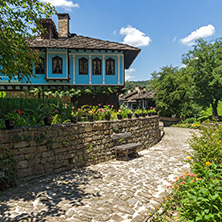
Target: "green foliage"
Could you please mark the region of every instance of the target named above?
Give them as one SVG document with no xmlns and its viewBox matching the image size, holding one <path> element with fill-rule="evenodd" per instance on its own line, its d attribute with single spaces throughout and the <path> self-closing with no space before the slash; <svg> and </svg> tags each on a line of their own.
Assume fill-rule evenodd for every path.
<svg viewBox="0 0 222 222">
<path fill-rule="evenodd" d="M 49 117 L 55 115 L 56 109 L 56 105 L 52 103 L 48 102 L 44 103 L 42 103 L 39 108 L 39 110 L 43 118 Z"/>
<path fill-rule="evenodd" d="M 135 109 L 135 114 L 140 115 L 142 115 L 143 111 L 142 109 L 137 109 L 136 111 Z"/>
<path fill-rule="evenodd" d="M 39 60 L 37 51 L 29 47 L 27 40 L 32 38 L 45 30 L 43 28 L 39 20 L 45 16 L 48 17 L 55 13 L 55 9 L 48 3 L 41 2 L 38 0 L 9 0 L 11 1 L 0 0 L 0 40 L 1 38 L 0 44 L 1 60 L 0 58 L 1 75 L 6 75 L 11 80 L 18 77 L 18 80 L 24 79 L 29 82 L 31 77 L 34 76 L 32 71 L 33 69 L 31 64 L 38 64 Z"/>
<path fill-rule="evenodd" d="M 147 88 L 145 89 L 149 90 L 151 89 L 150 82 L 151 84 L 151 80 L 148 80 L 144 81 L 126 81 L 125 84 L 124 88 L 128 91 L 129 90 L 133 91 L 134 90 L 136 86 L 140 86 L 142 88 Z"/>
<path fill-rule="evenodd" d="M 71 97 L 70 98 L 74 97 L 76 98 L 82 95 L 87 94 L 97 95 L 100 94 L 107 94 L 107 95 L 115 93 L 119 90 L 119 87 L 110 87 L 102 86 L 104 87 L 98 86 L 84 86 L 78 87 L 75 86 L 70 88 L 70 87 L 59 88 L 59 86 L 57 87 L 53 87 L 49 89 L 47 88 L 41 87 L 35 88 L 30 91 L 32 93 L 34 93 L 34 95 L 38 95 L 40 93 L 45 95 L 46 96 L 50 96 L 55 98 L 60 99 L 67 97 Z"/>
<path fill-rule="evenodd" d="M 13 155 L 12 154 L 9 149 L 6 149 L 0 157 L 0 172 L 4 173 L 3 174 L 3 176 L 0 176 L 0 191 L 2 191 L 10 187 L 17 185 L 18 181 L 17 174 L 17 165 Z"/>
<path fill-rule="evenodd" d="M 35 136 L 34 139 L 38 144 L 40 144 L 46 139 L 46 135 L 42 133 L 38 136 Z"/>
<path fill-rule="evenodd" d="M 201 132 L 200 130 L 199 135 L 193 135 L 192 139 L 190 141 L 190 147 L 191 147 L 193 151 L 189 154 L 192 158 L 191 165 L 195 173 L 202 173 L 205 169 L 205 165 L 206 161 L 213 162 L 216 164 L 220 164 L 222 161 L 222 126 L 217 124 L 209 123 L 207 123 L 201 127 Z"/>
<path fill-rule="evenodd" d="M 193 79 L 193 91 L 196 103 L 199 104 L 205 108 L 209 107 L 211 104 L 213 111 L 213 115 L 217 117 L 217 109 L 218 103 L 222 98 L 222 91 L 220 90 L 222 86 L 222 40 L 221 38 L 213 41 L 214 42 L 208 43 L 201 39 L 197 40 L 193 50 L 189 51 L 189 53 L 183 55 L 183 63 L 186 64 L 186 69 L 189 73 Z"/>
<path fill-rule="evenodd" d="M 198 135 L 193 135 L 190 141 L 190 145 L 193 150 L 187 154 L 190 155 L 187 160 L 191 165 L 192 169 L 192 173 L 188 173 L 188 172 L 176 179 L 176 181 L 171 181 L 172 185 L 168 186 L 168 188 L 173 188 L 169 192 L 171 196 L 166 198 L 166 202 L 163 208 L 154 217 L 152 221 L 170 221 L 175 218 L 171 217 L 172 213 L 178 212 L 179 216 L 177 221 L 211 221 L 213 222 L 222 221 L 222 211 L 221 213 L 222 205 L 222 125 L 208 124 L 201 128 L 201 130 Z M 190 122 L 193 120 L 189 120 L 186 122 Z"/>
<path fill-rule="evenodd" d="M 22 141 L 22 137 L 20 135 L 16 134 L 12 136 L 11 137 L 11 143 L 16 143 Z"/>
<path fill-rule="evenodd" d="M 177 124 L 171 126 L 174 127 L 179 127 L 186 128 L 199 129 L 200 127 L 201 121 L 196 119 L 195 117 L 191 117 L 193 118 L 188 118 L 185 120 Z"/>
<path fill-rule="evenodd" d="M 152 82 L 152 86 L 156 91 L 154 98 L 156 105 L 157 109 L 160 110 L 161 115 L 168 116 L 175 115 L 179 117 L 185 117 L 196 114 L 192 105 L 193 101 L 191 99 L 191 90 L 192 80 L 190 76 L 185 69 L 177 70 L 179 69 L 171 66 L 170 67 L 166 66 L 167 67 L 163 67 L 159 73 L 155 73 L 155 77 Z"/>
<path fill-rule="evenodd" d="M 174 197 L 174 201 L 179 202 L 179 206 L 178 210 L 180 214 L 180 220 L 193 221 L 213 221 L 217 222 L 222 220 L 222 211 L 221 213 L 222 205 L 222 179 L 221 181 L 222 173 L 222 167 L 213 163 L 211 166 L 206 166 L 204 173 L 201 178 L 198 178 L 197 175 L 191 174 L 184 177 L 179 180 L 176 184 L 178 184 L 175 189 L 176 193 Z"/>
<path fill-rule="evenodd" d="M 6 96 L 6 92 L 2 91 L 0 91 L 0 98 L 5 98 Z"/>
<path fill-rule="evenodd" d="M 48 150 L 52 150 L 52 147 L 54 143 L 54 141 L 53 137 L 49 137 L 47 143 L 46 141 L 46 146 Z M 54 150 L 53 149 L 53 151 L 54 151 Z"/>
</svg>

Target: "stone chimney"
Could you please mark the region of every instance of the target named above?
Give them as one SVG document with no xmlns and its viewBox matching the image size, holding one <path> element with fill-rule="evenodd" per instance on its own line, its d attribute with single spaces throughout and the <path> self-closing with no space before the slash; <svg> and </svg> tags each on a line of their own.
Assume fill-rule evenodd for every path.
<svg viewBox="0 0 222 222">
<path fill-rule="evenodd" d="M 136 86 L 135 89 L 138 93 L 141 93 L 142 89 L 140 86 Z"/>
<path fill-rule="evenodd" d="M 58 16 L 58 33 L 59 33 L 58 37 L 61 38 L 68 38 L 69 34 L 69 23 L 70 17 L 68 13 L 59 13 L 57 14 Z"/>
</svg>

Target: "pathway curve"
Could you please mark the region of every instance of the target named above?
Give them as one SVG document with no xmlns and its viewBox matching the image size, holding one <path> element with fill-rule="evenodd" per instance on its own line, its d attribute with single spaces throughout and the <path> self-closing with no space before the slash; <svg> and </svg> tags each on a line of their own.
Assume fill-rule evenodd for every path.
<svg viewBox="0 0 222 222">
<path fill-rule="evenodd" d="M 4 194 L 0 196 L 0 221 L 41 221 L 58 222 L 62 221 L 79 222 L 98 222 L 103 221 L 118 222 L 143 222 L 147 217 L 152 208 L 161 201 L 168 183 L 172 178 L 180 175 L 189 170 L 189 165 L 181 161 L 187 155 L 183 153 L 190 148 L 186 141 L 190 137 L 192 130 L 181 128 L 165 128 L 165 135 L 160 143 L 139 153 L 140 157 L 131 160 L 127 162 L 117 161 L 110 161 L 96 165 L 38 179 L 22 184 L 16 188 L 7 190 Z"/>
</svg>

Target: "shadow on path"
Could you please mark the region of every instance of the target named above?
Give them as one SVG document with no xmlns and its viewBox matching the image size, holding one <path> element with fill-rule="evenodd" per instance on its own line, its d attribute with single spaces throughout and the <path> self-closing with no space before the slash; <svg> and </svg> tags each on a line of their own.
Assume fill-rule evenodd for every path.
<svg viewBox="0 0 222 222">
<path fill-rule="evenodd" d="M 83 200 L 91 198 L 93 196 L 99 196 L 99 193 L 90 194 L 85 191 L 86 186 L 89 181 L 93 179 L 100 179 L 102 178 L 101 174 L 96 171 L 85 168 L 74 170 L 56 175 L 49 176 L 46 178 L 36 179 L 22 184 L 15 188 L 7 190 L 3 194 L 0 198 L 0 221 L 46 221 L 44 218 L 48 216 L 53 217 L 57 217 L 65 214 L 68 209 L 72 207 L 78 207 L 84 205 Z M 27 209 L 27 203 L 23 202 L 30 202 L 29 208 Z M 22 208 L 26 205 L 25 209 Z"/>
</svg>

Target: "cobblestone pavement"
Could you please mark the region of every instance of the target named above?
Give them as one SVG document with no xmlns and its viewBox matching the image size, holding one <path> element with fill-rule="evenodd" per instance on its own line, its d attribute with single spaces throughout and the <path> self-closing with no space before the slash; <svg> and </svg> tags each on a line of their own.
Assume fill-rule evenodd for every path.
<svg viewBox="0 0 222 222">
<path fill-rule="evenodd" d="M 173 177 L 178 176 L 189 170 L 189 165 L 181 160 L 187 155 L 183 153 L 190 148 L 186 142 L 190 136 L 192 130 L 180 128 L 165 128 L 165 135 L 161 142 L 151 148 L 141 151 L 139 158 L 132 159 L 128 162 L 116 161 L 110 161 L 96 165 L 38 179 L 20 185 L 19 187 L 9 190 L 0 196 L 0 221 L 49 221 L 92 222 L 108 221 L 113 222 L 141 222 L 145 221 L 149 213 L 153 207 L 158 205 L 161 200 L 168 183 Z"/>
</svg>

